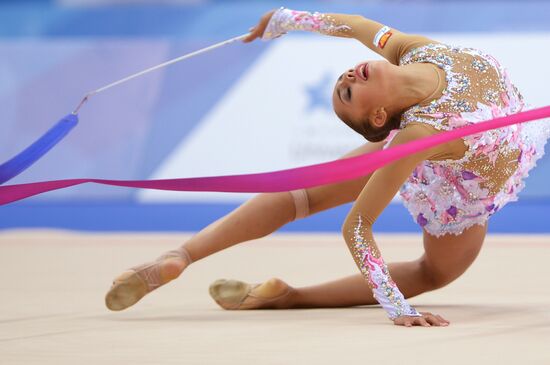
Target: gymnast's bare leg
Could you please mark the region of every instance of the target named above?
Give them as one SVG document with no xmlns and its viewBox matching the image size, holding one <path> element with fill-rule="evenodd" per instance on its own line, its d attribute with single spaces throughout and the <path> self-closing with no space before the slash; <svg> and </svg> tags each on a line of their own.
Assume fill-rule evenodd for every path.
<svg viewBox="0 0 550 365">
<path fill-rule="evenodd" d="M 378 304 L 361 273 L 318 285 L 300 288 L 293 288 L 280 279 L 272 279 L 254 288 L 250 297 L 239 296 L 239 287 L 243 287 L 242 282 L 220 280 L 213 284 L 210 291 L 214 299 L 223 307 L 227 309 L 275 309 L 343 307 Z M 416 261 L 392 263 L 388 265 L 393 278 L 406 298 L 443 287 L 457 278 L 471 265 L 479 253 L 487 231 L 487 225 L 482 226 L 476 225 L 466 230 L 460 235 L 446 235 L 439 238 L 424 232 L 424 243 L 425 253 Z"/>
<path fill-rule="evenodd" d="M 369 179 L 369 175 L 359 179 L 312 188 L 305 191 L 259 194 L 242 205 L 232 212 L 209 225 L 178 248 L 162 255 L 154 261 L 138 266 L 126 271 L 116 278 L 106 297 L 106 306 L 112 310 L 122 310 L 134 304 L 151 291 L 178 277 L 187 266 L 214 253 L 242 242 L 263 237 L 275 231 L 282 226 L 298 218 L 354 201 Z M 378 150 L 383 147 L 383 142 L 364 144 L 342 157 L 349 157 Z"/>
</svg>

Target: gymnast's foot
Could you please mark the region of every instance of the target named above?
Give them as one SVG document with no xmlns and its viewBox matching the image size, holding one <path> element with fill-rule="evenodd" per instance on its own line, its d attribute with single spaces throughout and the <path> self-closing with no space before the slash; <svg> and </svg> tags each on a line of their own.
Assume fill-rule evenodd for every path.
<svg viewBox="0 0 550 365">
<path fill-rule="evenodd" d="M 109 291 L 106 295 L 105 300 L 106 305 L 110 310 L 119 311 L 128 308 L 136 303 L 147 294 L 165 284 L 177 278 L 192 261 L 187 252 L 182 246 L 178 249 L 169 251 L 158 258 L 154 261 L 134 267 L 123 273 L 115 279 Z"/>
<path fill-rule="evenodd" d="M 287 309 L 291 307 L 291 295 L 295 290 L 280 279 L 273 278 L 261 284 L 249 284 L 241 281 L 220 279 L 211 284 L 209 290 L 211 297 L 223 308 L 229 310 L 268 309 Z"/>
</svg>

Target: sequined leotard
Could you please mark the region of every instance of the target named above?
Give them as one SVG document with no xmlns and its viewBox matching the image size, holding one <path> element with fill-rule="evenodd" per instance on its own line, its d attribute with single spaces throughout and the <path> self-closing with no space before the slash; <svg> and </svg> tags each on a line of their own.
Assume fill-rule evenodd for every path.
<svg viewBox="0 0 550 365">
<path fill-rule="evenodd" d="M 403 201 L 417 223 L 430 233 L 437 236 L 448 233 L 459 234 L 465 229 L 475 224 L 484 224 L 489 217 L 509 202 L 517 199 L 517 194 L 523 187 L 522 180 L 543 154 L 548 131 L 545 122 L 536 122 L 529 125 L 518 125 L 473 136 L 464 139 L 467 150 L 462 158 L 438 161 L 428 159 L 417 166 L 400 190 Z M 403 114 L 400 129 L 415 123 L 426 124 L 437 130 L 449 130 L 469 124 L 522 111 L 524 104 L 522 96 L 510 81 L 506 72 L 493 57 L 473 49 L 454 47 L 437 43 L 432 43 L 412 49 L 400 58 L 400 66 L 418 62 L 428 62 L 436 65 L 446 72 L 446 84 L 441 97 L 423 105 L 413 106 Z"/>
</svg>

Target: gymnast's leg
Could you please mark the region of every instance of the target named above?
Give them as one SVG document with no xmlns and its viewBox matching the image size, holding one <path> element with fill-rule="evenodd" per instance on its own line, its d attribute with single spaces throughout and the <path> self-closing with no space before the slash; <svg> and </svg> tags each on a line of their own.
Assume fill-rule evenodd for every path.
<svg viewBox="0 0 550 365">
<path fill-rule="evenodd" d="M 178 277 L 189 264 L 236 244 L 268 235 L 287 223 L 299 218 L 355 200 L 371 175 L 354 180 L 290 192 L 258 194 L 232 212 L 214 222 L 199 232 L 177 249 L 164 254 L 152 262 L 132 268 L 116 278 L 106 297 L 106 306 L 112 310 L 122 310 L 134 304 L 146 294 L 153 290 Z M 383 142 L 365 144 L 342 157 L 349 157 L 378 150 L 383 147 Z"/>
<path fill-rule="evenodd" d="M 213 297 L 225 309 L 255 309 L 259 308 L 268 309 L 313 308 L 344 307 L 373 304 L 377 304 L 363 276 L 359 273 L 354 275 L 318 285 L 300 288 L 292 288 L 280 279 L 272 279 L 253 289 L 248 297 L 232 298 L 231 296 L 237 296 L 234 288 L 238 286 L 239 281 L 217 281 L 209 288 Z M 438 238 L 425 232 L 423 237 L 425 253 L 416 261 L 392 263 L 388 265 L 392 277 L 406 298 L 412 297 L 422 293 L 440 288 L 455 280 L 471 265 L 479 253 L 487 231 L 487 226 L 474 225 L 459 235 L 445 235 Z"/>
</svg>

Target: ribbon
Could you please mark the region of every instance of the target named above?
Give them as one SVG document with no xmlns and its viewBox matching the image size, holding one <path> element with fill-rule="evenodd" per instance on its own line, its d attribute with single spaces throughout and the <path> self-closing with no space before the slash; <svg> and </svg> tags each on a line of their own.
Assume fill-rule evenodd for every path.
<svg viewBox="0 0 550 365">
<path fill-rule="evenodd" d="M 550 117 L 550 106 L 539 108 L 466 126 L 413 141 L 387 149 L 344 159 L 308 166 L 272 172 L 238 175 L 157 180 L 135 180 L 73 179 L 48 181 L 4 186 L 0 186 L 0 205 L 7 204 L 46 192 L 65 188 L 86 183 L 92 183 L 124 187 L 178 191 L 247 192 L 253 193 L 286 191 L 345 181 L 367 175 L 384 166 L 403 157 L 456 139 L 490 130 L 544 118 Z"/>
</svg>

